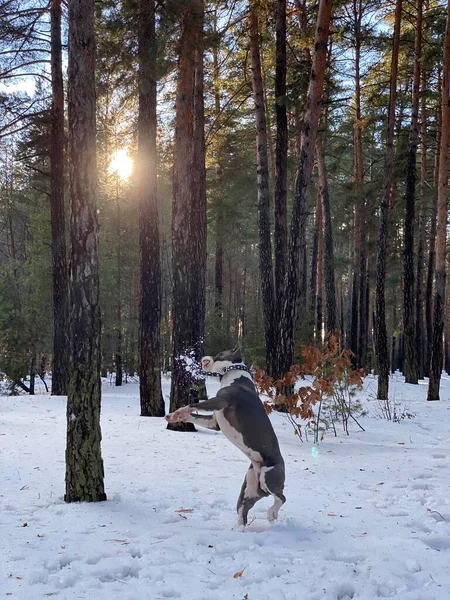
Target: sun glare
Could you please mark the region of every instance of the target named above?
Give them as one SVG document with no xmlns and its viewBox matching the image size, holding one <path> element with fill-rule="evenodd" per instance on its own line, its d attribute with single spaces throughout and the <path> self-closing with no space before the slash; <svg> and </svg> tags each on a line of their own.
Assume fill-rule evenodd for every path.
<svg viewBox="0 0 450 600">
<path fill-rule="evenodd" d="M 128 154 L 126 149 L 119 149 L 114 152 L 110 161 L 109 168 L 110 172 L 118 175 L 121 180 L 125 180 L 129 179 L 132 173 L 133 169 L 133 160 Z"/>
</svg>

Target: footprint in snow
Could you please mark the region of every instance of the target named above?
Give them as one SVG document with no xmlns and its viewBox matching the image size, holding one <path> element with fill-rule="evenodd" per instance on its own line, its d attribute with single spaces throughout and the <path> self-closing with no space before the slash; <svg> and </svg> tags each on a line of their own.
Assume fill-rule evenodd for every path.
<svg viewBox="0 0 450 600">
<path fill-rule="evenodd" d="M 355 594 L 355 589 L 354 587 L 351 583 L 348 582 L 340 584 L 336 592 L 337 593 L 336 598 L 336 600 L 351 600 L 353 599 Z"/>
<path fill-rule="evenodd" d="M 422 540 L 428 547 L 437 551 L 450 550 L 450 538 L 438 537 L 430 538 Z"/>
</svg>

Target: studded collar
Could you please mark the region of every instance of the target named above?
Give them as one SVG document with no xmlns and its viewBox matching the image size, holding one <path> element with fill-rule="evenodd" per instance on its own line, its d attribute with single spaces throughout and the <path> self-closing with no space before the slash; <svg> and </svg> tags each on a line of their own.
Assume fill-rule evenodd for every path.
<svg viewBox="0 0 450 600">
<path fill-rule="evenodd" d="M 218 377 L 222 378 L 227 372 L 235 370 L 241 370 L 250 373 L 250 371 L 245 365 L 241 364 L 235 364 L 237 365 L 233 365 L 226 367 L 225 367 L 219 372 L 202 371 L 202 374 L 206 376 Z"/>
</svg>

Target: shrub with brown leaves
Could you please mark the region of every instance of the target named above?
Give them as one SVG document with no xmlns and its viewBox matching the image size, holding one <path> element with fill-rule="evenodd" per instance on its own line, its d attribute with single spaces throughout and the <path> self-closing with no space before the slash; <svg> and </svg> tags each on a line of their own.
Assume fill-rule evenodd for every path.
<svg viewBox="0 0 450 600">
<path fill-rule="evenodd" d="M 292 365 L 288 372 L 280 379 L 275 379 L 269 376 L 261 369 L 256 369 L 255 382 L 259 392 L 269 398 L 264 403 L 267 414 L 282 407 L 294 429 L 294 433 L 302 439 L 302 426 L 299 420 L 305 421 L 304 429 L 313 428 L 315 442 L 322 438 L 326 429 L 332 427 L 336 436 L 336 422 L 342 422 L 344 431 L 348 434 L 348 424 L 350 417 L 362 428 L 354 414 L 361 411 L 361 405 L 355 399 L 356 389 L 362 388 L 364 373 L 363 369 L 354 369 L 351 360 L 352 354 L 350 350 L 340 348 L 339 336 L 337 332 L 329 336 L 322 347 L 303 346 L 301 353 L 303 360 L 301 364 Z M 306 375 L 312 377 L 312 383 L 295 388 L 299 380 L 305 380 Z M 318 405 L 317 411 L 313 412 L 313 405 Z"/>
</svg>

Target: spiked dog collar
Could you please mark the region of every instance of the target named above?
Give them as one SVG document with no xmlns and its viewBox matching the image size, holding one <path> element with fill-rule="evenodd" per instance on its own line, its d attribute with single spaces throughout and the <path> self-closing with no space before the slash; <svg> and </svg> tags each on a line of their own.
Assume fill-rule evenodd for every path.
<svg viewBox="0 0 450 600">
<path fill-rule="evenodd" d="M 222 378 L 225 374 L 226 373 L 233 370 L 240 370 L 245 371 L 251 374 L 249 369 L 244 365 L 236 364 L 238 365 L 233 365 L 226 367 L 223 368 L 221 372 L 216 372 L 202 371 L 202 375 L 207 376 L 218 377 Z"/>
</svg>

